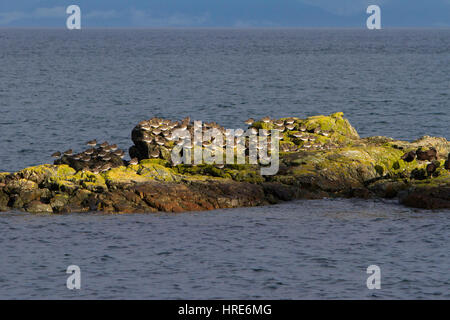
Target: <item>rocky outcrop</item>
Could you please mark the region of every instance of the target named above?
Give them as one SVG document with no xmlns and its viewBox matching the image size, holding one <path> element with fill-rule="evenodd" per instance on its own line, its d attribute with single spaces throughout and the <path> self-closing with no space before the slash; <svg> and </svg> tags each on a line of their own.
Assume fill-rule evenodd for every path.
<svg viewBox="0 0 450 320">
<path fill-rule="evenodd" d="M 162 132 L 185 126 L 189 133 L 193 128 L 189 120 L 179 122 L 154 119 L 140 123 L 133 131 L 134 146 L 130 150 L 131 156 L 141 159 L 136 165 L 117 159 L 117 163 L 104 170 L 98 170 L 98 153 L 105 151 L 99 149 L 92 152 L 89 164 L 78 167 L 80 163 L 71 161 L 71 157 L 64 156 L 53 165 L 48 164 L 27 168 L 14 173 L 0 173 L 0 211 L 16 209 L 29 212 L 60 213 L 97 211 L 122 213 L 163 211 L 176 212 L 263 205 L 296 199 L 317 199 L 325 197 L 373 197 L 396 198 L 404 205 L 429 209 L 450 208 L 450 172 L 448 167 L 450 144 L 445 138 L 424 137 L 414 142 L 399 141 L 384 137 L 361 138 L 341 112 L 328 116 L 317 116 L 304 119 L 288 118 L 274 120 L 250 121 L 249 129 L 279 129 L 281 137 L 279 172 L 274 176 L 261 176 L 260 165 L 238 164 L 216 165 L 212 164 L 192 165 L 183 164 L 175 165 L 165 156 L 174 147 L 173 140 Z M 223 130 L 219 125 L 210 122 L 206 128 L 214 127 Z M 157 147 L 159 156 L 148 159 Z M 152 130 L 161 125 L 167 126 L 166 130 Z"/>
</svg>

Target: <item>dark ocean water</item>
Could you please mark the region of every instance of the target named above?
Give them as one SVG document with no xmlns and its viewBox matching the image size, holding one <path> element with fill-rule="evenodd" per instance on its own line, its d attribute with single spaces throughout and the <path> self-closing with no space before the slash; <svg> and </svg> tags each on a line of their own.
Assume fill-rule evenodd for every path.
<svg viewBox="0 0 450 320">
<path fill-rule="evenodd" d="M 83 30 L 74 33 L 63 30 L 0 29 L 0 171 L 11 171 L 51 161 L 49 156 L 54 150 L 80 149 L 85 141 L 95 138 L 115 143 L 126 150 L 131 145 L 130 132 L 137 122 L 155 116 L 177 119 L 187 116 L 204 121 L 214 120 L 227 127 L 239 128 L 247 117 L 309 116 L 343 111 L 362 136 L 385 135 L 410 141 L 426 134 L 450 138 L 450 30 L 341 30 L 311 29 L 205 30 Z M 115 215 L 79 214 L 60 216 L 35 216 L 17 212 L 0 214 L 0 298 L 318 298 L 450 298 L 449 255 L 450 211 L 428 212 L 403 208 L 392 202 L 348 200 L 294 201 L 275 206 L 172 215 Z M 65 288 L 65 268 L 71 264 L 78 264 L 82 271 L 82 290 L 74 292 Z M 380 265 L 382 274 L 382 290 L 367 290 L 365 283 L 367 265 Z"/>
</svg>

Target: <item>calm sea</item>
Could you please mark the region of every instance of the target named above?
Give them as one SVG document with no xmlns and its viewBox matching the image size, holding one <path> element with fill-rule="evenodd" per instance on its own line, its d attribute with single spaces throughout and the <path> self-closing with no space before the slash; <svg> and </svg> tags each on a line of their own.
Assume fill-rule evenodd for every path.
<svg viewBox="0 0 450 320">
<path fill-rule="evenodd" d="M 240 128 L 248 117 L 308 116 L 343 111 L 362 136 L 383 135 L 410 141 L 426 134 L 450 138 L 450 29 L 359 30 L 355 29 L 214 29 L 82 30 L 78 32 L 48 29 L 0 29 L 0 171 L 15 171 L 27 166 L 51 162 L 49 155 L 56 150 L 81 149 L 85 141 L 95 138 L 119 144 L 126 151 L 131 144 L 131 129 L 141 120 L 155 116 L 179 119 L 186 116 L 205 121 L 215 121 L 230 128 Z M 321 200 L 292 202 L 273 206 L 181 214 L 123 215 L 75 214 L 60 216 L 37 216 L 16 212 L 0 214 L 0 298 L 247 298 L 401 298 L 450 299 L 449 255 L 450 211 L 425 211 L 408 209 L 389 201 Z M 70 292 L 65 286 L 67 265 L 79 264 L 82 274 L 82 289 Z M 381 290 L 368 290 L 366 286 L 366 268 L 373 263 L 381 268 Z"/>
</svg>

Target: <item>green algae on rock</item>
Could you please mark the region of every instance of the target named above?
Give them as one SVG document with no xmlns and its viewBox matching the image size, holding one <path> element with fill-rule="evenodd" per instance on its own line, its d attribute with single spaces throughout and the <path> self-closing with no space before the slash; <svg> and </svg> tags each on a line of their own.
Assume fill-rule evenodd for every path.
<svg viewBox="0 0 450 320">
<path fill-rule="evenodd" d="M 428 209 L 439 208 L 450 208 L 450 175 L 446 161 L 450 152 L 450 144 L 445 138 L 425 137 L 412 142 L 400 141 L 385 137 L 375 137 L 361 138 L 341 112 L 327 116 L 315 116 L 304 119 L 294 118 L 284 118 L 279 121 L 256 121 L 249 127 L 257 129 L 272 129 L 280 124 L 288 123 L 291 129 L 282 131 L 279 173 L 272 176 L 260 175 L 260 165 L 240 164 L 230 164 L 219 166 L 213 164 L 191 165 L 182 164 L 174 166 L 166 156 L 173 144 L 168 144 L 159 148 L 159 158 L 143 159 L 137 164 L 125 166 L 117 164 L 114 168 L 100 173 L 92 172 L 85 168 L 78 171 L 66 164 L 53 165 L 47 164 L 26 168 L 14 173 L 0 173 L 0 211 L 15 209 L 29 212 L 60 213 L 97 211 L 120 213 L 168 211 L 175 212 L 262 205 L 297 199 L 314 199 L 326 197 L 373 197 L 398 198 L 401 204 Z M 401 157 L 406 153 L 420 148 L 426 149 L 435 148 L 438 159 L 433 173 L 427 173 L 428 162 L 415 158 L 406 162 Z M 146 134 L 146 127 L 139 126 L 133 130 L 135 149 Z M 148 158 L 154 146 L 147 143 L 145 149 L 133 152 L 145 152 Z M 174 123 L 166 120 L 167 126 Z"/>
</svg>

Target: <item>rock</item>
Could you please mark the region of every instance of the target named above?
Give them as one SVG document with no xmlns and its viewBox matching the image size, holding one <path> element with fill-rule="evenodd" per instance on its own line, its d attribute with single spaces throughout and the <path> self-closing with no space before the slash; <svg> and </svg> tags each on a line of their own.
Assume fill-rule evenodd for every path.
<svg viewBox="0 0 450 320">
<path fill-rule="evenodd" d="M 450 154 L 449 152 L 448 157 L 444 165 L 444 167 L 446 170 L 450 170 Z"/>
<path fill-rule="evenodd" d="M 414 151 L 410 151 L 406 153 L 400 158 L 403 160 L 407 162 L 412 162 L 416 157 L 416 152 Z"/>
<path fill-rule="evenodd" d="M 424 149 L 420 148 L 416 150 L 417 159 L 423 161 L 428 161 L 437 160 L 437 152 L 435 148 L 431 148 L 427 150 L 422 150 Z"/>
<path fill-rule="evenodd" d="M 15 173 L 0 173 L 0 210 L 18 209 L 33 212 L 50 212 L 61 213 L 99 211 L 117 213 L 168 211 L 175 212 L 262 205 L 295 199 L 319 199 L 325 197 L 352 197 L 369 198 L 375 196 L 387 198 L 399 197 L 405 205 L 429 208 L 444 208 L 449 204 L 445 194 L 450 186 L 449 158 L 445 163 L 434 159 L 440 157 L 449 157 L 450 143 L 443 138 L 425 137 L 414 142 L 399 141 L 386 137 L 359 138 L 358 134 L 340 112 L 329 116 L 317 116 L 304 119 L 286 118 L 276 120 L 256 121 L 250 124 L 250 130 L 283 128 L 282 136 L 279 172 L 272 176 L 262 176 L 259 164 L 194 165 L 182 164 L 174 166 L 170 159 L 170 151 L 174 141 L 167 138 L 163 145 L 154 142 L 155 138 L 159 143 L 164 135 L 163 131 L 172 130 L 164 127 L 181 128 L 185 126 L 187 131 L 194 130 L 189 118 L 179 122 L 161 119 L 149 121 L 142 122 L 133 130 L 132 136 L 134 144 L 130 149 L 132 156 L 141 160 L 125 166 L 123 161 L 118 159 L 108 170 L 97 170 L 91 166 L 98 166 L 95 159 L 89 159 L 87 168 L 71 156 L 64 156 L 54 165 L 47 164 L 24 169 Z M 205 128 L 225 129 L 216 124 L 208 123 Z M 95 158 L 101 149 L 87 150 Z M 158 150 L 157 158 L 148 159 L 154 150 Z M 157 124 L 166 129 L 153 132 Z M 414 160 L 413 154 L 416 149 L 420 159 Z"/>
<path fill-rule="evenodd" d="M 419 188 L 414 188 L 401 194 L 400 199 L 400 203 L 407 206 L 412 207 L 426 209 L 446 209 L 450 208 L 450 186 L 445 187 Z"/>
<path fill-rule="evenodd" d="M 37 200 L 35 200 L 25 206 L 25 210 L 28 212 L 33 213 L 53 213 L 53 210 L 50 204 L 45 204 Z"/>
<path fill-rule="evenodd" d="M 0 211 L 8 211 L 9 209 L 8 205 L 9 201 L 9 196 L 4 192 L 0 190 Z"/>
</svg>

